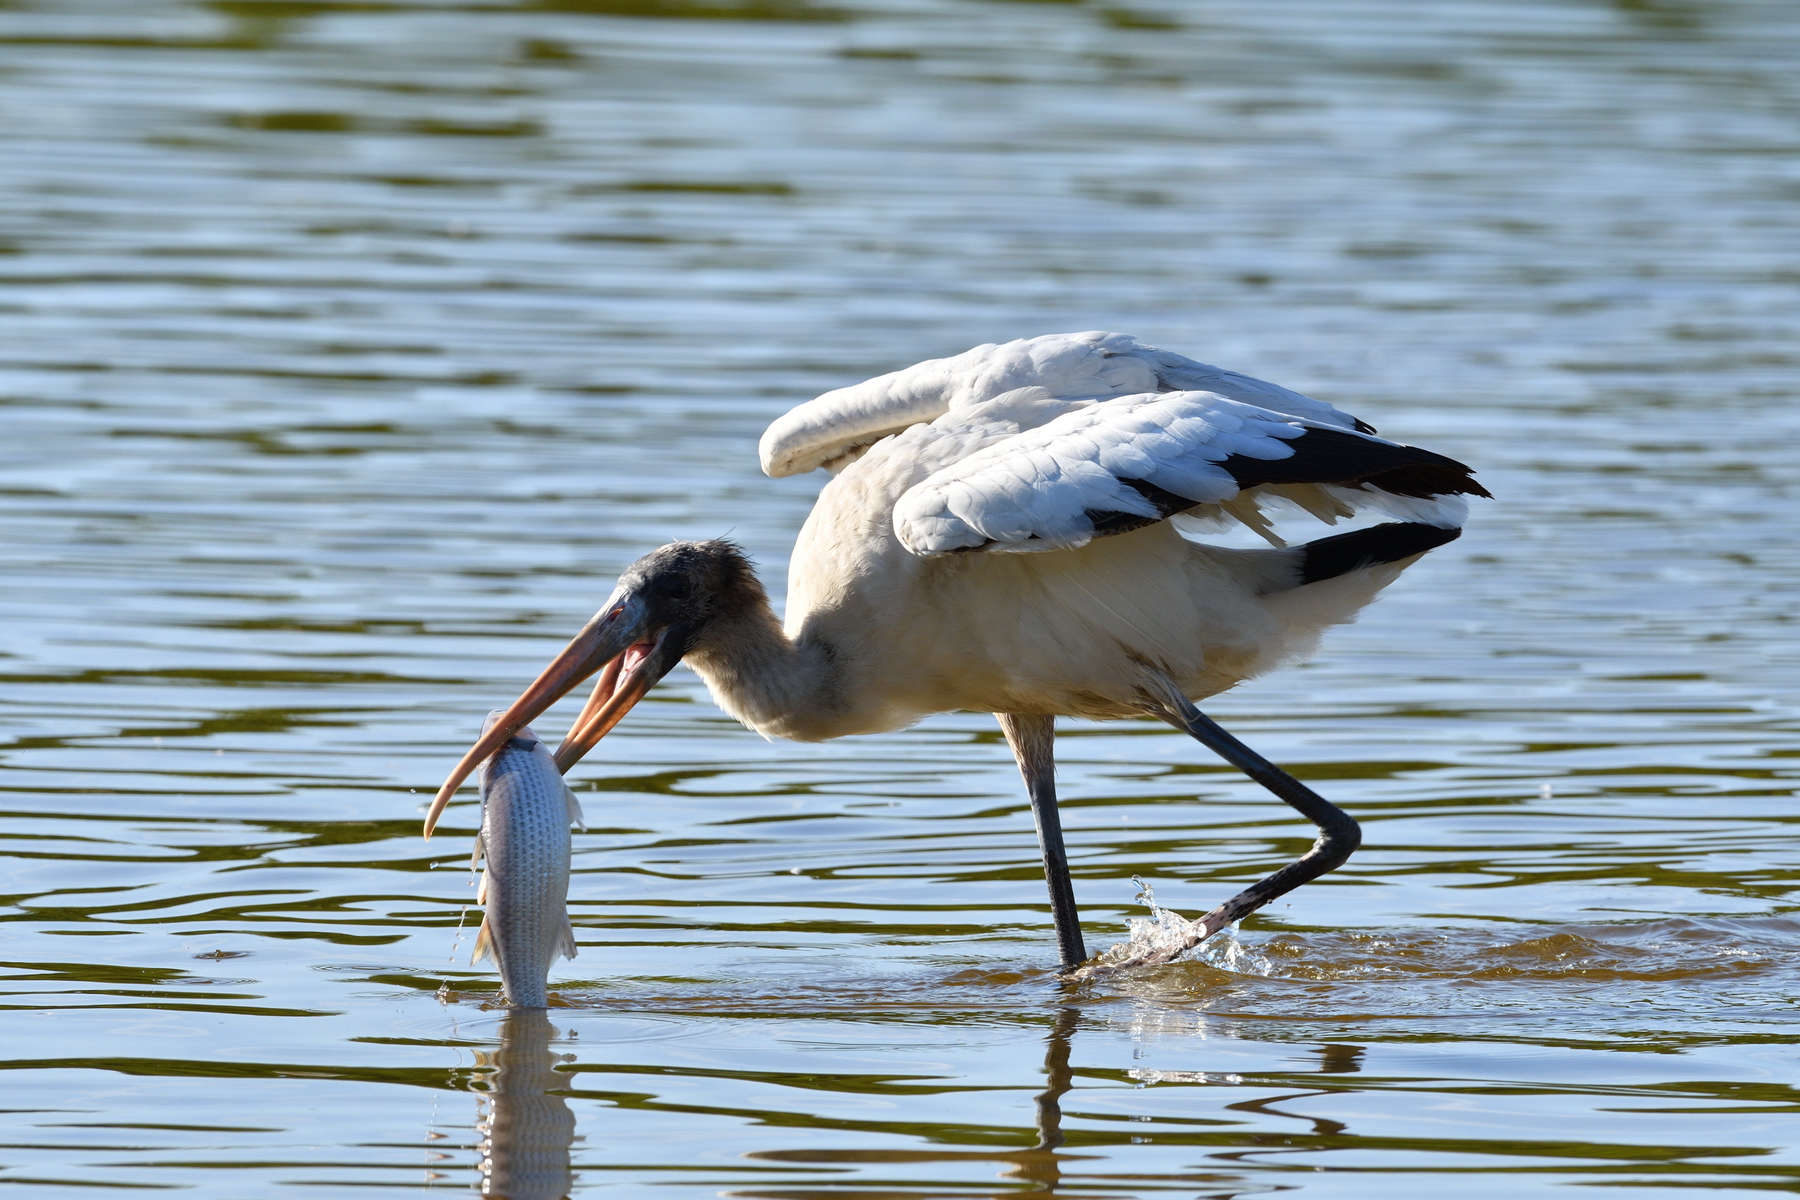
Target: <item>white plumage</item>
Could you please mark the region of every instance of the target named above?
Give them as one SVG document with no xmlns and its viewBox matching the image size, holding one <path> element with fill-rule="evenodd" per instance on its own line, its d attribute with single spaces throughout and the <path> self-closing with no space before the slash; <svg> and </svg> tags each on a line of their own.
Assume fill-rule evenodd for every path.
<svg viewBox="0 0 1800 1200">
<path fill-rule="evenodd" d="M 1257 505 L 1270 499 L 1293 503 L 1329 522 L 1367 507 L 1392 511 L 1410 523 L 1454 530 L 1467 510 L 1461 494 L 1401 495 L 1353 480 L 1369 463 L 1319 478 L 1317 443 L 1334 462 L 1361 456 L 1449 465 L 1445 479 L 1467 478 L 1461 464 L 1377 438 L 1350 415 L 1287 389 L 1106 333 L 1079 333 L 986 346 L 825 394 L 775 421 L 761 441 L 763 463 L 773 475 L 822 464 L 833 471 L 795 545 L 785 630 L 800 654 L 826 646 L 835 667 L 829 699 L 784 682 L 777 662 L 734 664 L 731 650 L 703 647 L 688 656 L 724 709 L 765 734 L 807 741 L 898 728 L 933 712 L 961 709 L 1115 718 L 1143 712 L 1143 665 L 1167 673 L 1190 698 L 1210 695 L 1312 649 L 1325 627 L 1351 619 L 1413 556 L 1391 554 L 1306 586 L 1306 548 L 1282 548 Z M 1234 518 L 1270 537 L 1273 550 L 1243 550 L 1188 542 L 1163 518 L 1178 513 L 1184 522 Z"/>
<path fill-rule="evenodd" d="M 1128 335 L 1093 331 L 1045 336 L 980 346 L 953 357 L 928 361 L 825 394 L 790 411 L 770 426 L 760 443 L 761 462 L 768 475 L 781 477 L 838 465 L 838 459 L 885 436 L 1024 388 L 1042 388 L 1054 400 L 1093 400 L 1172 391 L 1203 391 L 1338 428 L 1354 429 L 1354 421 L 1331 406 L 1282 387 L 1145 345 Z"/>
</svg>

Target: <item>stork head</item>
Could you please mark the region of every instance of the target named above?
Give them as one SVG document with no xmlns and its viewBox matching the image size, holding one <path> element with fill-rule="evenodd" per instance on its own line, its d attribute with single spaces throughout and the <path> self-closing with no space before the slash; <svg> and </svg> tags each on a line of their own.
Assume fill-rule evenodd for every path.
<svg viewBox="0 0 1800 1200">
<path fill-rule="evenodd" d="M 566 773 L 664 676 L 697 644 L 711 620 L 749 592 L 763 593 L 743 550 L 729 541 L 673 542 L 638 560 L 623 573 L 612 595 L 580 632 L 510 707 L 491 721 L 480 739 L 463 757 L 436 796 L 425 818 L 424 833 L 428 839 L 450 798 L 473 771 L 530 722 L 589 677 L 600 676 L 586 705 L 555 754 L 557 767 Z"/>
</svg>

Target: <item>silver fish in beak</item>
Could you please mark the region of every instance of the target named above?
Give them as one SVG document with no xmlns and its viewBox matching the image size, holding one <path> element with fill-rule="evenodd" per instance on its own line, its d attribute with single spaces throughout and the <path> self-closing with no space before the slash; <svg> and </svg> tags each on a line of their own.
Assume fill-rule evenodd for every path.
<svg viewBox="0 0 1800 1200">
<path fill-rule="evenodd" d="M 481 767 L 482 820 L 471 866 L 486 863 L 476 901 L 486 909 L 471 962 L 492 955 L 501 974 L 505 1001 L 525 1009 L 546 1007 L 548 970 L 556 957 L 576 958 L 577 949 L 567 909 L 571 856 L 571 824 L 585 828 L 579 803 L 565 784 L 550 750 L 525 726 L 498 748 Z M 505 718 L 507 710 L 496 710 L 487 717 L 489 730 Z"/>
</svg>

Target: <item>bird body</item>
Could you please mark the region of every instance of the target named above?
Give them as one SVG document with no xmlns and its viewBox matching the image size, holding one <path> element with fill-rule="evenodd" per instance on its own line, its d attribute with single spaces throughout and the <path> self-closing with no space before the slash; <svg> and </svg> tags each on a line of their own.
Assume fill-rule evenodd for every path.
<svg viewBox="0 0 1800 1200">
<path fill-rule="evenodd" d="M 879 551 L 862 541 L 854 570 L 834 574 L 820 564 L 842 565 L 847 530 L 822 503 L 804 530 L 794 560 L 786 630 L 769 620 L 735 622 L 686 657 L 722 709 L 762 734 L 805 742 L 903 728 L 934 712 L 961 710 L 1067 715 L 1101 720 L 1143 715 L 1142 667 L 1167 672 L 1192 699 L 1210 696 L 1309 651 L 1328 626 L 1351 620 L 1406 564 L 1378 563 L 1299 589 L 1301 550 L 1243 550 L 1194 544 L 1163 523 L 1052 555 L 960 556 L 921 560 L 891 538 Z"/>
<path fill-rule="evenodd" d="M 1166 672 L 1191 699 L 1209 696 L 1312 650 L 1326 627 L 1352 620 L 1406 565 L 1382 561 L 1304 586 L 1304 548 L 1234 549 L 1184 539 L 1133 481 L 1178 500 L 1185 528 L 1240 521 L 1266 534 L 1257 498 L 1298 504 L 1332 522 L 1361 506 L 1379 506 L 1452 537 L 1467 508 L 1458 493 L 1412 496 L 1309 482 L 1240 486 L 1232 459 L 1268 473 L 1309 437 L 1376 451 L 1409 449 L 1372 437 L 1354 418 L 1295 392 L 1144 346 L 1123 335 L 1094 333 L 1036 338 L 929 362 L 803 404 L 772 425 L 761 446 L 765 469 L 778 475 L 820 464 L 834 471 L 798 537 L 791 563 L 785 633 L 798 653 L 785 657 L 766 639 L 766 621 L 742 626 L 739 646 L 710 647 L 688 658 L 723 709 L 763 734 L 808 742 L 904 727 L 931 713 L 964 709 L 1111 719 L 1143 714 L 1141 666 Z M 1414 450 L 1451 487 L 1467 478 L 1460 465 Z M 1128 525 L 1110 537 L 1095 524 L 1097 512 Z"/>
<path fill-rule="evenodd" d="M 571 854 L 571 825 L 583 822 L 578 803 L 567 787 L 549 749 L 524 726 L 481 767 L 482 819 L 471 866 L 486 862 L 476 902 L 486 907 L 472 961 L 491 954 L 502 976 L 504 998 L 511 1006 L 545 1008 L 549 967 L 558 956 L 575 958 L 577 950 L 567 910 Z M 487 720 L 490 728 L 505 712 L 497 709 Z"/>
<path fill-rule="evenodd" d="M 931 713 L 967 709 L 995 712 L 1019 760 L 1038 826 L 1065 968 L 1085 958 L 1056 814 L 1050 725 L 1057 714 L 1102 719 L 1156 715 L 1201 740 L 1318 824 L 1324 833 L 1309 855 L 1207 915 L 1209 931 L 1342 862 L 1358 842 L 1355 822 L 1217 727 L 1191 704 L 1309 651 L 1329 626 L 1349 621 L 1422 553 L 1457 538 L 1469 495 L 1488 495 L 1461 462 L 1375 436 L 1374 428 L 1316 399 L 1116 335 L 1096 332 L 1025 339 L 926 362 L 817 397 L 773 422 L 759 445 L 764 470 L 775 477 L 825 467 L 832 475 L 795 542 L 784 623 L 740 550 L 726 541 L 672 543 L 633 563 L 599 613 L 467 754 L 432 804 L 426 834 L 469 769 L 581 680 L 599 672 L 593 695 L 554 757 L 564 771 L 580 758 L 678 661 L 689 663 L 724 710 L 764 735 L 808 742 L 904 727 Z M 1291 547 L 1275 534 L 1260 505 L 1286 503 L 1328 523 L 1369 510 L 1398 519 Z M 1242 550 L 1189 537 L 1234 521 L 1262 535 L 1269 547 Z"/>
</svg>

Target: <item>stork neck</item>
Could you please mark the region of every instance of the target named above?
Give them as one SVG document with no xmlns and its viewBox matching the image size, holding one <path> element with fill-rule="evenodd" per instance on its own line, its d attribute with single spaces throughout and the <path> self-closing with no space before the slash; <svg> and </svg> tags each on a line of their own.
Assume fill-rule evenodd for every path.
<svg viewBox="0 0 1800 1200">
<path fill-rule="evenodd" d="M 715 616 L 684 661 L 699 674 L 721 709 L 761 734 L 800 740 L 816 740 L 836 706 L 836 668 L 828 645 L 805 637 L 798 641 L 788 637 L 765 595 L 758 595 Z"/>
</svg>

